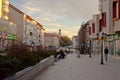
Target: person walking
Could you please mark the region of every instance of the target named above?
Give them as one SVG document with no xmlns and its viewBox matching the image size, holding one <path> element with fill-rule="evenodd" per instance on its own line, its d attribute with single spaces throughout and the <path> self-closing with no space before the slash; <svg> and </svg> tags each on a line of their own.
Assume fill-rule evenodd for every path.
<svg viewBox="0 0 120 80">
<path fill-rule="evenodd" d="M 105 61 L 107 61 L 108 53 L 109 51 L 107 45 L 104 50 L 105 56 Z"/>
</svg>

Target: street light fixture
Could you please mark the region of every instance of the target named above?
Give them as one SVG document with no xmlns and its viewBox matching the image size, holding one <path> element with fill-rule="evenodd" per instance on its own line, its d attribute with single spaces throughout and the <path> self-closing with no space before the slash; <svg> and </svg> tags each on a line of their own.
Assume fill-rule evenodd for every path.
<svg viewBox="0 0 120 80">
<path fill-rule="evenodd" d="M 33 54 L 34 52 L 34 42 L 32 40 L 31 44 Z"/>
</svg>

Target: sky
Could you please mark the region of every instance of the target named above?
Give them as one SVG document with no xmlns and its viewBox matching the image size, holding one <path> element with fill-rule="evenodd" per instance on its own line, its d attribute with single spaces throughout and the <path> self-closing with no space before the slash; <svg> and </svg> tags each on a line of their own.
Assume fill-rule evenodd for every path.
<svg viewBox="0 0 120 80">
<path fill-rule="evenodd" d="M 46 31 L 47 32 L 49 32 L 58 33 L 59 29 L 61 29 L 61 33 L 62 35 L 66 35 L 70 37 L 71 38 L 72 36 L 76 36 L 77 35 L 79 30 L 82 23 L 87 21 L 92 18 L 93 15 L 98 13 L 98 1 L 100 0 L 9 0 L 12 5 L 19 9 L 23 12 L 30 16 L 34 19 L 41 24 L 42 24 Z"/>
</svg>

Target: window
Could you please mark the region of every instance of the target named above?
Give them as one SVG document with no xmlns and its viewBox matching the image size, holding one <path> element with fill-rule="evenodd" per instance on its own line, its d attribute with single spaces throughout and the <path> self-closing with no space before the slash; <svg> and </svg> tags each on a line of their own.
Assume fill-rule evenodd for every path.
<svg viewBox="0 0 120 80">
<path fill-rule="evenodd" d="M 102 20 L 99 20 L 99 32 L 103 31 L 102 30 Z"/>
<path fill-rule="evenodd" d="M 32 34 L 34 33 L 30 32 L 30 36 L 34 35 Z"/>
<path fill-rule="evenodd" d="M 95 33 L 95 23 L 92 23 L 92 33 Z"/>
<path fill-rule="evenodd" d="M 113 15 L 113 20 L 115 20 L 119 19 L 120 12 L 119 11 L 119 0 L 113 0 L 113 5 L 112 3 L 113 9 L 113 13 L 112 11 Z"/>
<path fill-rule="evenodd" d="M 91 27 L 89 27 L 89 35 L 91 35 Z"/>
<path fill-rule="evenodd" d="M 102 13 L 102 27 L 106 27 L 106 13 L 104 13 L 106 12 Z"/>
</svg>

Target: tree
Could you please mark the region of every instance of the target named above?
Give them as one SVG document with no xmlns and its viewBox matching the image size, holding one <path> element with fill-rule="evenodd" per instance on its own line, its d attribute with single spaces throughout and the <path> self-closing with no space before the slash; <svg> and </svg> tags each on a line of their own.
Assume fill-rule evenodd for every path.
<svg viewBox="0 0 120 80">
<path fill-rule="evenodd" d="M 60 39 L 60 45 L 64 47 L 64 46 L 68 46 L 71 45 L 72 42 L 71 41 L 69 37 L 67 36 L 61 36 Z"/>
</svg>

